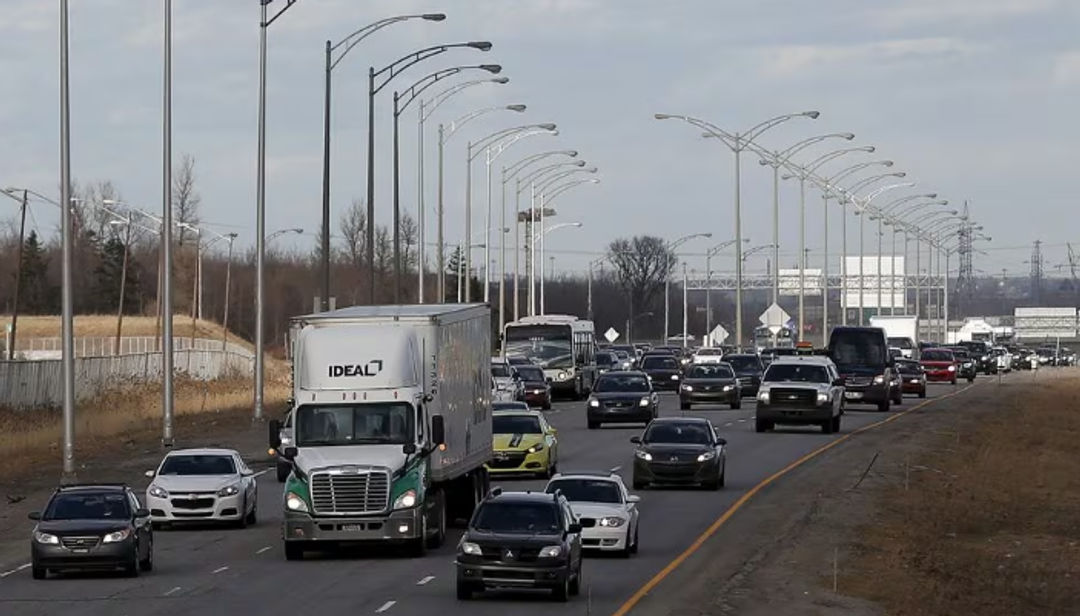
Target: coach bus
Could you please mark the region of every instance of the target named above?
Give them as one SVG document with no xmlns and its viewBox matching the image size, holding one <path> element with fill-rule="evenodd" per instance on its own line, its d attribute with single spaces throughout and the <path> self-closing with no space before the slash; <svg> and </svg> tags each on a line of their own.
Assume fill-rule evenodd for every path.
<svg viewBox="0 0 1080 616">
<path fill-rule="evenodd" d="M 574 397 L 578 401 L 591 392 L 597 373 L 595 353 L 596 349 L 594 323 L 571 315 L 539 315 L 524 318 L 506 324 L 503 339 L 503 353 L 506 357 L 521 356 L 531 360 L 542 368 L 554 394 Z"/>
</svg>

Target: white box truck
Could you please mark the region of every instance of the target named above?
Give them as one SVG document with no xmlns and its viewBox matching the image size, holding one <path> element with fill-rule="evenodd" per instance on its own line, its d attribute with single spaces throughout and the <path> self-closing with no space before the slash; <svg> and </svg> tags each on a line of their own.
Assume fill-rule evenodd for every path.
<svg viewBox="0 0 1080 616">
<path fill-rule="evenodd" d="M 889 346 L 893 348 L 899 348 L 904 358 L 913 359 L 918 356 L 919 328 L 918 317 L 911 315 L 878 315 L 870 317 L 870 327 L 880 327 L 885 331 Z"/>
<path fill-rule="evenodd" d="M 294 318 L 290 324 L 293 352 L 292 442 L 282 446 L 278 421 L 269 422 L 270 445 L 293 465 L 284 487 L 282 530 L 286 559 L 301 560 L 306 552 L 333 544 L 359 542 L 403 543 L 418 555 L 443 543 L 447 522 L 468 517 L 489 488 L 485 466 L 492 456 L 490 309 L 484 305 L 356 306 Z"/>
</svg>

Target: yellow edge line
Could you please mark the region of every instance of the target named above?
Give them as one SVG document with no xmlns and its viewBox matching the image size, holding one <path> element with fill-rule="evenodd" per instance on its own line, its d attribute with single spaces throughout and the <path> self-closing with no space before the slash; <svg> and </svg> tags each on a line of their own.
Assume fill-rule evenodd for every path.
<svg viewBox="0 0 1080 616">
<path fill-rule="evenodd" d="M 685 550 L 655 575 L 620 606 L 613 616 L 625 616 L 632 609 L 650 592 L 692 555 L 710 538 L 740 509 L 765 487 L 815 457 L 857 435 L 897 420 L 906 415 L 929 405 L 964 393 L 975 385 L 968 385 L 962 389 L 928 400 L 881 420 L 852 431 L 803 456 L 755 485 L 734 503 L 718 518 Z"/>
</svg>

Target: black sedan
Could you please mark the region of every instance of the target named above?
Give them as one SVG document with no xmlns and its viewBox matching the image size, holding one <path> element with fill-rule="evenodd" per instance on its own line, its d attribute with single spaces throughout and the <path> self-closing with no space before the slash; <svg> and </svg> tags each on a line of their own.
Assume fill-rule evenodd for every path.
<svg viewBox="0 0 1080 616">
<path fill-rule="evenodd" d="M 137 496 L 125 485 L 74 485 L 59 488 L 54 492 L 43 513 L 31 513 L 29 518 L 38 522 L 32 532 L 31 547 L 31 570 L 33 579 L 44 579 L 50 571 L 95 569 L 100 570 L 122 569 L 128 576 L 137 576 L 140 570 L 149 572 L 153 566 L 153 538 L 149 511 L 139 506 Z"/>
<path fill-rule="evenodd" d="M 726 441 L 717 435 L 711 423 L 701 418 L 671 418 L 658 418 L 650 423 L 641 437 L 633 437 L 630 441 L 638 446 L 634 454 L 633 487 L 640 490 L 652 485 L 699 485 L 706 489 L 716 490 L 724 485 L 726 461 L 725 449 Z"/>
<path fill-rule="evenodd" d="M 644 357 L 640 364 L 640 368 L 648 377 L 652 383 L 654 389 L 677 391 L 681 382 L 682 368 L 679 359 L 672 355 L 650 354 Z"/>
<path fill-rule="evenodd" d="M 605 373 L 598 378 L 587 402 L 587 428 L 592 429 L 600 428 L 604 423 L 648 423 L 658 416 L 659 399 L 645 373 L 634 371 L 614 371 Z"/>
<path fill-rule="evenodd" d="M 970 383 L 976 379 L 978 368 L 975 358 L 971 357 L 966 348 L 962 347 L 949 347 L 953 352 L 954 358 L 956 362 L 957 377 L 960 379 L 965 379 Z"/>
<path fill-rule="evenodd" d="M 729 404 L 731 409 L 739 409 L 741 405 L 741 388 L 733 370 L 729 364 L 725 363 L 692 365 L 683 378 L 680 390 L 680 410 L 690 410 L 693 404 L 698 403 Z"/>
<path fill-rule="evenodd" d="M 727 362 L 733 369 L 741 387 L 742 396 L 756 396 L 761 382 L 761 378 L 765 367 L 760 357 L 755 354 L 728 354 L 723 357 L 723 361 Z"/>
</svg>

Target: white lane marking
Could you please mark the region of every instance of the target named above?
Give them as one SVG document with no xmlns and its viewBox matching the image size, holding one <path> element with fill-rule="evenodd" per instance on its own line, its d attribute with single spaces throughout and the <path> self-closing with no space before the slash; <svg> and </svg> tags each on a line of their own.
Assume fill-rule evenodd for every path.
<svg viewBox="0 0 1080 616">
<path fill-rule="evenodd" d="M 257 551 L 255 555 L 259 555 L 264 553 L 272 549 L 272 547 L 270 546 L 265 546 Z"/>
<path fill-rule="evenodd" d="M 225 571 L 229 569 L 229 566 L 222 566 L 212 572 L 212 574 L 217 574 Z"/>
<path fill-rule="evenodd" d="M 267 473 L 271 469 L 264 469 L 264 470 L 257 472 L 253 474 L 253 477 L 258 477 L 263 475 Z"/>
<path fill-rule="evenodd" d="M 5 578 L 16 573 L 24 570 L 31 567 L 31 563 L 26 563 L 11 570 L 4 572 L 0 573 L 0 578 Z"/>
<path fill-rule="evenodd" d="M 181 587 L 177 586 L 164 593 L 163 597 L 164 596 L 169 596 L 181 590 Z"/>
<path fill-rule="evenodd" d="M 728 422 L 724 424 L 724 427 L 727 427 L 733 425 L 733 422 Z"/>
<path fill-rule="evenodd" d="M 376 613 L 384 613 L 396 604 L 396 601 L 391 600 L 385 603 L 374 612 Z"/>
<path fill-rule="evenodd" d="M 743 418 L 736 420 L 741 423 L 747 421 L 747 419 Z"/>
<path fill-rule="evenodd" d="M 417 582 L 417 585 L 420 586 L 428 584 L 430 582 L 435 579 L 435 576 L 426 576 Z"/>
</svg>

